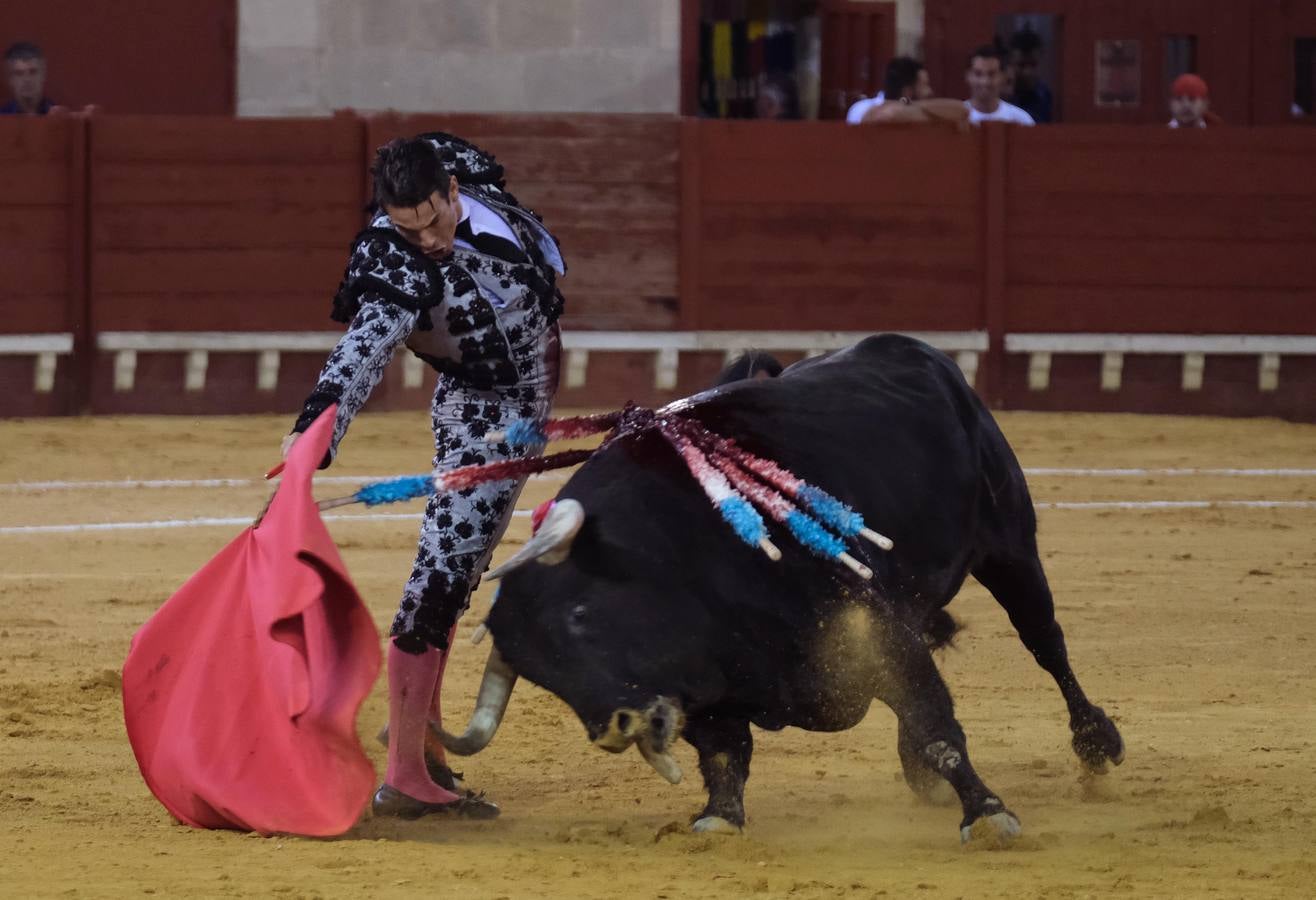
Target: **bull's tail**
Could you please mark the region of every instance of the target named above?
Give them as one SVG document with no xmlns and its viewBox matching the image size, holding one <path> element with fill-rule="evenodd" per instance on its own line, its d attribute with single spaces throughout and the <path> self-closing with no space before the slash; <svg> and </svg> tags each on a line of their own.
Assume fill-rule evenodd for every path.
<svg viewBox="0 0 1316 900">
<path fill-rule="evenodd" d="M 961 630 L 962 626 L 952 615 L 943 608 L 937 608 L 930 613 L 923 626 L 923 640 L 930 650 L 938 650 L 944 647 L 953 646 L 955 635 Z"/>
</svg>

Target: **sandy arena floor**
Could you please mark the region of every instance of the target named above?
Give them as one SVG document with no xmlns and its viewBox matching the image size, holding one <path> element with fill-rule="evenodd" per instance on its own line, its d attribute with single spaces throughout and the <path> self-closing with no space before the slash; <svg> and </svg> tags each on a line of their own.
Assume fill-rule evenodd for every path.
<svg viewBox="0 0 1316 900">
<path fill-rule="evenodd" d="M 958 647 L 941 656 L 978 769 L 1022 819 L 1026 834 L 1010 852 L 974 852 L 958 846 L 958 810 L 917 806 L 900 778 L 893 716 L 878 705 L 858 728 L 841 734 L 759 733 L 748 795 L 749 828 L 741 839 L 668 833 L 703 802 L 693 752 L 680 746 L 686 782 L 670 788 L 632 753 L 614 757 L 588 748 L 582 727 L 556 698 L 522 683 L 498 738 L 485 754 L 464 764 L 469 783 L 489 790 L 505 810 L 496 823 L 364 821 L 339 840 L 317 840 L 197 831 L 175 824 L 141 782 L 123 730 L 117 678 L 132 633 L 184 580 L 239 531 L 240 525 L 58 533 L 17 532 L 15 526 L 252 516 L 265 500 L 265 486 L 20 488 L 18 482 L 141 479 L 256 478 L 275 460 L 286 417 L 37 420 L 0 422 L 0 893 L 15 898 L 67 896 L 308 897 L 917 897 L 1311 897 L 1316 883 L 1316 779 L 1309 756 L 1316 741 L 1316 503 L 1316 476 L 1036 474 L 1031 480 L 1038 503 L 1086 501 L 1280 500 L 1287 508 L 1042 509 L 1041 544 L 1076 668 L 1089 694 L 1117 719 L 1127 741 L 1127 762 L 1101 782 L 1080 781 L 1059 693 L 1018 642 L 1000 608 L 973 583 L 951 608 L 968 625 Z M 1316 468 L 1316 428 L 1279 422 L 1009 413 L 1002 422 L 1026 467 Z M 413 521 L 330 523 L 379 627 L 386 628 L 414 550 Z M 355 425 L 332 474 L 391 475 L 423 470 L 430 452 L 425 416 L 419 413 L 366 415 Z M 453 719 L 468 713 L 485 653 L 464 640 L 480 616 L 467 616 L 446 684 Z M 370 737 L 386 717 L 382 678 L 359 719 L 361 735 Z M 527 509 L 555 491 L 558 481 L 533 481 L 520 504 Z M 382 772 L 383 750 L 370 739 L 366 747 Z M 529 524 L 521 517 L 508 536 L 522 540 Z M 472 612 L 483 613 L 489 593 L 482 589 Z"/>
</svg>

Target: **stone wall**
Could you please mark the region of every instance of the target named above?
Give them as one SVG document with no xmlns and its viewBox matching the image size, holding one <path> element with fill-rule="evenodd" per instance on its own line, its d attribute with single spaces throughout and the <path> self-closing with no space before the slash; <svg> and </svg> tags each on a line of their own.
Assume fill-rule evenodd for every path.
<svg viewBox="0 0 1316 900">
<path fill-rule="evenodd" d="M 359 110 L 519 112 L 678 112 L 681 0 L 239 0 L 238 112 L 250 116 L 324 115 L 345 107 Z M 898 52 L 918 56 L 922 53 L 924 0 L 897 0 Z"/>
<path fill-rule="evenodd" d="M 922 59 L 924 51 L 923 46 L 925 7 L 924 0 L 897 0 L 897 52 Z"/>
<path fill-rule="evenodd" d="M 522 112 L 677 112 L 679 99 L 680 0 L 239 0 L 238 114 L 261 116 L 323 115 L 344 107 L 359 110 Z"/>
</svg>

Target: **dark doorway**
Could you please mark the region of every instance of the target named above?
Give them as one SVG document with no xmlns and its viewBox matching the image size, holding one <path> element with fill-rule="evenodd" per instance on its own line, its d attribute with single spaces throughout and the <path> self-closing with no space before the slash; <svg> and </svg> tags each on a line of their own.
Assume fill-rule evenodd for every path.
<svg viewBox="0 0 1316 900">
<path fill-rule="evenodd" d="M 1305 37 L 1294 40 L 1294 93 L 1291 111 L 1294 118 L 1299 120 L 1316 121 L 1313 117 L 1316 111 L 1313 105 L 1314 95 L 1316 91 L 1316 38 Z"/>
</svg>

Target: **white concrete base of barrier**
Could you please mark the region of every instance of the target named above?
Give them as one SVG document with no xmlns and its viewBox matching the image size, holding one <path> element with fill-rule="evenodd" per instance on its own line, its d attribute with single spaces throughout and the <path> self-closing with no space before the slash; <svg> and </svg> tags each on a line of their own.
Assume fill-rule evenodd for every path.
<svg viewBox="0 0 1316 900">
<path fill-rule="evenodd" d="M 851 345 L 870 335 L 866 332 L 818 331 L 788 332 L 738 331 L 658 332 L 567 331 L 563 337 L 566 388 L 585 387 L 590 353 L 618 352 L 649 353 L 654 357 L 654 388 L 661 390 L 675 389 L 681 352 L 720 352 L 728 362 L 749 349 L 817 355 Z M 133 390 L 138 352 L 187 353 L 183 388 L 191 393 L 204 389 L 210 353 L 257 353 L 256 376 L 258 390 L 271 391 L 277 387 L 281 352 L 329 352 L 341 337 L 341 332 L 276 332 L 254 333 L 218 332 L 104 332 L 98 335 L 98 349 L 115 354 L 114 385 L 116 392 Z M 988 349 L 988 337 L 984 331 L 959 332 L 914 332 L 909 334 L 953 355 L 970 384 L 976 380 L 979 356 Z M 403 386 L 416 389 L 423 383 L 424 363 L 410 354 L 403 357 Z"/>
<path fill-rule="evenodd" d="M 1278 389 L 1281 357 L 1285 355 L 1316 355 L 1316 336 L 1290 335 L 1186 335 L 1164 334 L 1103 334 L 1081 333 L 1065 334 L 1021 333 L 1005 335 L 1006 353 L 1029 354 L 1028 384 L 1031 391 L 1044 391 L 1049 388 L 1052 357 L 1056 354 L 1101 354 L 1100 387 L 1105 391 L 1118 391 L 1121 385 L 1124 357 L 1129 354 L 1179 355 L 1182 359 L 1181 389 L 1186 392 L 1201 391 L 1208 355 L 1256 355 L 1258 359 L 1258 390 L 1270 393 Z"/>
<path fill-rule="evenodd" d="M 35 358 L 33 388 L 35 393 L 44 394 L 53 392 L 58 360 L 58 356 L 71 354 L 73 347 L 73 335 L 66 333 L 15 335 L 0 335 L 0 355 L 30 355 Z"/>
</svg>

